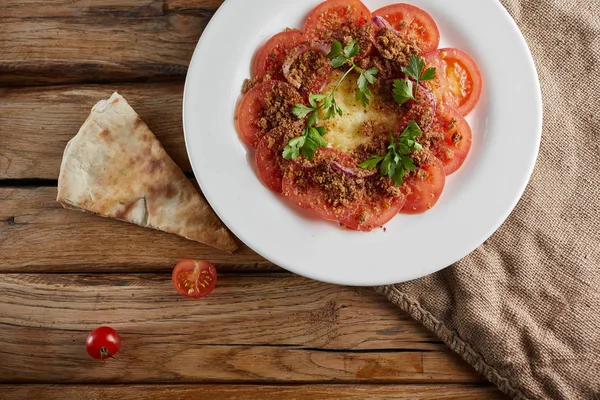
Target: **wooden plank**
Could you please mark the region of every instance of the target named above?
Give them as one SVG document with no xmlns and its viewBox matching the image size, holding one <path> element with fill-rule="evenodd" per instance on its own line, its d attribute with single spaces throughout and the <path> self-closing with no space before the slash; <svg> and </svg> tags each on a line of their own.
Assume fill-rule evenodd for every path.
<svg viewBox="0 0 600 400">
<path fill-rule="evenodd" d="M 129 0 L 125 2 L 121 0 L 96 0 L 92 1 L 84 0 L 22 0 L 4 2 L 0 4 L 0 15 L 5 18 L 60 17 L 76 17 L 99 16 L 126 16 L 130 18 L 139 18 L 160 16 L 170 12 L 179 11 L 214 11 L 222 4 L 224 0 Z"/>
<path fill-rule="evenodd" d="M 83 18 L 75 17 L 63 17 L 3 18 L 0 31 L 0 85 L 25 85 L 59 83 L 125 81 L 151 79 L 162 79 L 185 76 L 191 55 L 202 32 L 214 11 L 201 9 L 196 11 L 165 13 L 156 16 L 130 17 L 127 13 L 115 14 L 88 15 Z"/>
<path fill-rule="evenodd" d="M 141 117 L 147 123 L 173 159 L 185 171 L 191 171 L 184 144 L 181 115 L 183 83 L 164 83 L 121 85 L 117 84 L 103 85 L 65 86 L 30 88 L 0 88 L 0 179 L 22 179 L 26 178 L 57 179 L 63 152 L 67 143 L 77 132 L 89 114 L 93 105 L 100 100 L 108 98 L 114 90 L 125 96 Z"/>
<path fill-rule="evenodd" d="M 400 399 L 423 400 L 427 399 L 450 400 L 493 400 L 508 399 L 499 390 L 491 386 L 452 384 L 454 385 L 290 385 L 280 386 L 240 385 L 127 385 L 112 386 L 86 385 L 0 385 L 4 400 L 38 399 L 53 400 L 92 400 L 117 399 L 124 400 L 147 400 L 160 399 L 181 400 L 200 399 L 223 400 L 295 400 L 299 399 L 322 400 L 359 400 Z"/>
<path fill-rule="evenodd" d="M 64 208 L 56 202 L 56 187 L 0 188 L 0 272 L 62 272 L 169 271 L 181 258 L 190 258 L 210 260 L 221 270 L 280 270 L 240 242 L 240 249 L 232 255 L 211 247 L 170 234 Z"/>
<path fill-rule="evenodd" d="M 48 275 L 2 274 L 0 280 L 0 382 L 72 383 L 111 382 L 115 383 L 220 382 L 278 382 L 349 383 L 372 382 L 386 383 L 481 382 L 482 378 L 419 325 L 371 290 L 339 287 L 312 281 L 288 274 L 252 276 L 242 275 L 222 275 L 214 294 L 201 301 L 190 300 L 175 294 L 168 275 Z M 89 358 L 84 349 L 85 338 L 90 330 L 102 324 L 109 324 L 121 333 L 124 345 L 117 358 L 103 363 Z"/>
</svg>

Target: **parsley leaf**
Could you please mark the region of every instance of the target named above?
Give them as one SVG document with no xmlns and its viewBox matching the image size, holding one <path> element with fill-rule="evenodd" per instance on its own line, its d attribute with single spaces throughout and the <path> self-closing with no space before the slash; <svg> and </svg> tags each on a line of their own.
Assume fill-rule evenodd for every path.
<svg viewBox="0 0 600 400">
<path fill-rule="evenodd" d="M 327 142 L 322 136 L 320 132 L 315 128 L 309 128 L 308 138 L 313 141 L 320 147 L 326 147 L 328 143 Z"/>
<path fill-rule="evenodd" d="M 296 104 L 292 111 L 295 116 L 300 119 L 308 117 L 307 116 L 307 115 L 316 110 L 315 109 L 314 107 L 307 107 L 306 105 L 300 104 Z"/>
<path fill-rule="evenodd" d="M 331 60 L 330 63 L 333 68 L 338 68 L 344 65 L 348 62 L 348 58 L 342 55 L 339 55 Z"/>
<path fill-rule="evenodd" d="M 385 156 L 374 155 L 359 165 L 361 168 L 374 169 L 379 165 L 379 170 L 381 175 L 390 177 L 396 186 L 401 186 L 407 171 L 412 171 L 415 169 L 414 160 L 409 156 L 413 151 L 422 149 L 422 146 L 416 142 L 415 137 L 420 136 L 422 132 L 419 126 L 412 119 L 405 130 L 396 139 L 390 133 L 390 144 L 388 147 L 388 151 Z"/>
<path fill-rule="evenodd" d="M 393 97 L 395 101 L 399 104 L 403 104 L 409 100 L 415 100 L 413 93 L 413 82 L 409 80 L 401 80 L 395 79 L 393 85 Z"/>
<path fill-rule="evenodd" d="M 408 67 L 402 67 L 402 72 L 411 77 L 417 81 L 420 79 L 421 72 L 424 67 L 424 60 L 420 57 L 412 55 L 409 60 Z"/>
<path fill-rule="evenodd" d="M 306 137 L 304 144 L 301 149 L 301 152 L 303 156 L 310 160 L 312 160 L 316 151 L 316 150 L 319 146 L 316 142 L 309 137 Z"/>
<path fill-rule="evenodd" d="M 380 71 L 375 67 L 374 67 L 367 70 L 362 73 L 370 84 L 374 84 L 376 80 L 375 75 Z"/>
<path fill-rule="evenodd" d="M 416 100 L 416 94 L 420 81 L 433 80 L 436 76 L 436 68 L 428 68 L 424 70 L 425 64 L 424 59 L 413 54 L 410 59 L 407 67 L 402 67 L 402 72 L 408 76 L 414 79 L 415 83 L 409 80 L 405 81 L 397 80 L 394 81 L 394 87 L 393 91 L 394 99 L 400 104 L 402 104 L 409 100 Z"/>
<path fill-rule="evenodd" d="M 287 145 L 284 149 L 283 153 L 283 157 L 287 159 L 295 159 L 299 156 L 300 148 L 304 145 L 305 141 L 305 136 L 300 136 L 290 140 Z"/>
<path fill-rule="evenodd" d="M 379 163 L 383 160 L 384 157 L 377 155 L 372 155 L 371 157 L 359 165 L 359 167 L 367 169 L 375 169 Z"/>
<path fill-rule="evenodd" d="M 312 92 L 309 96 L 309 102 L 310 104 L 313 108 L 314 109 L 318 108 L 318 102 L 320 102 L 324 100 L 327 96 L 322 94 L 312 94 Z"/>
<path fill-rule="evenodd" d="M 366 107 L 370 103 L 369 98 L 372 94 L 371 90 L 369 89 L 368 84 L 373 84 L 376 80 L 375 75 L 379 72 L 377 68 L 370 68 L 372 69 L 365 70 L 361 72 L 357 81 L 357 84 L 359 91 L 356 92 L 355 98 L 362 103 L 363 107 Z"/>
<path fill-rule="evenodd" d="M 327 57 L 330 59 L 332 59 L 342 54 L 342 46 L 340 42 L 336 40 L 332 43 L 332 45 L 331 49 Z"/>
<path fill-rule="evenodd" d="M 283 157 L 287 159 L 295 159 L 301 154 L 311 161 L 318 147 L 327 147 L 328 143 L 323 137 L 327 132 L 325 127 L 317 127 L 319 120 L 319 112 L 323 113 L 325 119 L 330 119 L 336 115 L 343 116 L 343 111 L 336 101 L 335 94 L 341 83 L 354 69 L 360 73 L 357 82 L 358 89 L 355 94 L 355 98 L 365 107 L 369 104 L 372 93 L 368 85 L 375 83 L 378 69 L 374 68 L 363 70 L 356 65 L 352 59 L 361 51 L 356 39 L 344 47 L 337 40 L 332 43 L 331 49 L 327 56 L 332 67 L 339 68 L 347 64 L 350 66 L 328 95 L 309 93 L 309 106 L 301 104 L 296 104 L 292 111 L 295 116 L 300 119 L 307 118 L 306 127 L 301 136 L 291 139 L 283 150 Z"/>
<path fill-rule="evenodd" d="M 351 71 L 355 70 L 360 73 L 359 77 L 357 81 L 358 91 L 355 95 L 356 100 L 361 102 L 364 108 L 369 104 L 372 93 L 368 87 L 369 84 L 374 84 L 376 80 L 375 75 L 379 72 L 377 68 L 371 68 L 367 70 L 363 70 L 356 65 L 353 60 L 360 50 L 360 46 L 357 44 L 357 40 L 351 41 L 348 45 L 343 48 L 340 42 L 336 40 L 332 45 L 331 50 L 328 55 L 332 68 L 339 68 L 350 63 L 350 67 L 334 88 L 331 94 L 332 102 L 323 108 L 325 112 L 325 120 L 333 117 L 336 113 L 342 117 L 343 112 L 335 103 L 334 94 L 341 82 Z"/>
<path fill-rule="evenodd" d="M 353 40 L 344 48 L 343 52 L 346 57 L 350 59 L 356 56 L 360 48 L 357 44 L 357 40 Z"/>
<path fill-rule="evenodd" d="M 420 76 L 420 81 L 431 80 L 435 79 L 436 75 L 436 68 L 427 68 L 427 69 L 423 71 L 423 72 Z"/>
</svg>

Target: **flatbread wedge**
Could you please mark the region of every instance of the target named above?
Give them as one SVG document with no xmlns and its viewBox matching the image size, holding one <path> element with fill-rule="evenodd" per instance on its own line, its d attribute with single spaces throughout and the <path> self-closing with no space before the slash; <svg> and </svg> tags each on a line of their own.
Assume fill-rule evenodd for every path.
<svg viewBox="0 0 600 400">
<path fill-rule="evenodd" d="M 179 235 L 230 252 L 236 251 L 237 246 L 225 227 L 181 170 L 169 156 L 152 132 L 122 96 L 115 92 L 110 98 L 97 103 L 75 137 L 70 140 L 65 149 L 59 176 L 57 201 L 66 208 L 84 211 Z"/>
</svg>

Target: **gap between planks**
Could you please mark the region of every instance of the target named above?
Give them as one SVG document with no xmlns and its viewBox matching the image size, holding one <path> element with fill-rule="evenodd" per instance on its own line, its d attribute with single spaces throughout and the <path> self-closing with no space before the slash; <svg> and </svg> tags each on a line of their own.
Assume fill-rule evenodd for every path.
<svg viewBox="0 0 600 400">
<path fill-rule="evenodd" d="M 426 383 L 445 382 L 460 383 L 483 382 L 482 378 L 419 324 L 369 288 L 352 288 L 330 285 L 291 275 L 268 278 L 242 275 L 221 276 L 215 292 L 201 301 L 190 300 L 175 293 L 168 275 L 130 274 L 101 276 L 0 274 L 0 382 L 70 383 L 221 382 L 267 382 L 326 383 L 331 382 Z M 88 332 L 100 325 L 108 323 L 120 332 L 124 345 L 116 359 L 102 364 L 88 357 L 83 344 Z"/>
<path fill-rule="evenodd" d="M 440 400 L 473 400 L 477 399 L 496 400 L 507 399 L 495 388 L 488 385 L 466 385 L 462 384 L 444 385 L 388 385 L 384 384 L 370 385 L 350 385 L 344 384 L 310 385 L 282 384 L 280 385 L 1 385 L 0 389 L 7 400 L 19 400 L 25 398 L 35 398 L 68 400 L 72 399 L 87 400 L 102 398 L 118 398 L 122 400 L 160 399 L 183 400 L 209 398 L 213 400 L 248 400 L 252 399 L 271 400 L 295 400 L 300 399 L 323 400 L 357 400 L 402 399 L 422 400 L 434 398 Z"/>
</svg>

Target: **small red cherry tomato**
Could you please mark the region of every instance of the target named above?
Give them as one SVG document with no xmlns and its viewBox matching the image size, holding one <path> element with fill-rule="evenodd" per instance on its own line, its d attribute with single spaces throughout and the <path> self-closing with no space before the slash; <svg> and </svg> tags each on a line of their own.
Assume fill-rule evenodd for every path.
<svg viewBox="0 0 600 400">
<path fill-rule="evenodd" d="M 185 259 L 178 262 L 173 271 L 172 276 L 172 282 L 177 292 L 182 295 L 192 298 L 201 298 L 206 296 L 212 292 L 216 284 L 217 278 L 217 271 L 212 263 L 205 261 L 198 261 L 190 259 Z"/>
<path fill-rule="evenodd" d="M 119 350 L 121 346 L 121 339 L 118 333 L 112 328 L 105 326 L 101 326 L 90 333 L 86 340 L 86 351 L 92 358 L 102 360 L 113 357 Z"/>
</svg>

